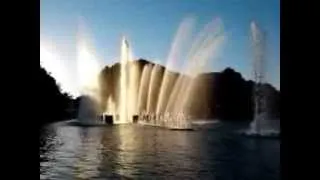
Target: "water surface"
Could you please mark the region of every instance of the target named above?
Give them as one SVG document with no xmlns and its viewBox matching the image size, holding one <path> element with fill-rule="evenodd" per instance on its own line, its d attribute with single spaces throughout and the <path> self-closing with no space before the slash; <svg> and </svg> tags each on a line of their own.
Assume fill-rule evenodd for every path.
<svg viewBox="0 0 320 180">
<path fill-rule="evenodd" d="M 232 179 L 255 180 L 267 180 L 280 179 L 280 141 L 277 139 L 257 139 L 243 137 L 233 133 L 242 126 L 231 123 L 219 123 L 205 124 L 198 127 L 196 131 L 172 131 L 164 129 L 134 125 L 122 125 L 103 127 L 81 127 L 68 125 L 68 122 L 50 124 L 40 130 L 40 179 L 220 179 L 227 180 Z"/>
</svg>

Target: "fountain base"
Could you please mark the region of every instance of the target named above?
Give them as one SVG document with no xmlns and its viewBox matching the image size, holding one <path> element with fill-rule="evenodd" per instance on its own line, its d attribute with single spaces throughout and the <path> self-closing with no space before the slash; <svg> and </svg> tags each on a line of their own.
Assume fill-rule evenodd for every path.
<svg viewBox="0 0 320 180">
<path fill-rule="evenodd" d="M 259 138 L 280 138 L 280 132 L 273 130 L 266 130 L 258 132 L 250 130 L 246 130 L 248 131 L 241 131 L 240 134 L 246 137 Z"/>
<path fill-rule="evenodd" d="M 133 123 L 138 123 L 139 117 L 138 115 L 133 115 L 132 119 Z"/>
<path fill-rule="evenodd" d="M 113 116 L 111 115 L 107 115 L 103 114 L 101 118 L 102 118 L 102 120 L 105 124 L 112 125 L 114 124 Z"/>
<path fill-rule="evenodd" d="M 190 131 L 194 130 L 192 126 L 192 124 L 183 114 L 179 114 L 175 116 L 168 114 L 164 116 L 163 115 L 151 114 L 145 114 L 138 116 L 137 122 L 142 125 L 157 127 L 163 128 L 176 131 Z"/>
<path fill-rule="evenodd" d="M 192 128 L 169 128 L 169 130 L 176 131 L 194 131 L 194 129 Z"/>
<path fill-rule="evenodd" d="M 84 122 L 77 120 L 69 122 L 68 121 L 68 125 L 74 126 L 85 127 L 92 127 L 105 126 L 105 124 L 98 123 L 94 122 Z"/>
<path fill-rule="evenodd" d="M 73 122 L 74 125 L 83 126 L 98 126 L 113 125 L 114 123 L 113 116 L 111 115 L 103 114 L 101 115 L 100 115 L 95 118 L 81 118 L 76 121 Z"/>
</svg>

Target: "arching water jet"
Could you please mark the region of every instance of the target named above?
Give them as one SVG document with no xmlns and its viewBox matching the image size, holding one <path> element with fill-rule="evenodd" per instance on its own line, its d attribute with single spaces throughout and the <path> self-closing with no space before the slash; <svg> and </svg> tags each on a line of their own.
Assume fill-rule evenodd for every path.
<svg viewBox="0 0 320 180">
<path fill-rule="evenodd" d="M 180 108 L 180 111 L 185 112 L 186 112 L 186 108 L 187 104 L 191 102 L 194 97 L 195 93 L 194 89 L 196 86 L 196 77 L 203 71 L 207 64 L 209 59 L 214 59 L 214 56 L 216 56 L 220 47 L 223 42 L 225 38 L 222 34 L 218 34 L 218 36 L 214 36 L 206 42 L 210 42 L 205 46 L 201 47 L 202 50 L 190 61 L 195 63 L 189 67 L 188 68 L 189 71 L 185 72 L 191 77 L 187 81 L 183 82 L 186 83 L 183 90 L 179 95 L 179 101 L 176 101 L 176 107 Z M 184 97 L 186 98 L 181 98 Z"/>
<path fill-rule="evenodd" d="M 181 50 L 182 52 L 184 46 L 186 46 L 186 41 L 189 39 L 192 32 L 193 26 L 194 28 L 195 19 L 191 17 L 184 19 L 180 24 L 173 42 L 167 59 L 166 65 L 166 69 L 164 72 L 161 83 L 159 95 L 158 93 L 158 99 L 156 111 L 158 114 L 165 111 L 166 105 L 167 107 L 168 98 L 174 82 L 174 78 L 172 78 L 172 73 L 170 73 L 170 69 L 175 69 L 175 65 L 178 60 L 180 59 L 181 55 Z"/>
<path fill-rule="evenodd" d="M 224 39 L 224 38 L 221 26 L 222 27 L 220 19 L 215 19 L 207 24 L 201 32 L 199 33 L 191 47 L 184 65 L 183 74 L 181 74 L 175 84 L 172 92 L 169 99 L 166 110 L 168 112 L 173 110 L 175 112 L 183 112 L 185 104 L 187 103 L 192 96 L 191 91 L 192 93 L 193 82 L 196 76 L 201 72 L 202 72 L 206 65 L 208 60 L 214 56 L 217 52 L 218 46 L 219 48 Z M 213 27 L 215 29 L 209 29 Z"/>
<path fill-rule="evenodd" d="M 165 113 L 166 109 L 166 105 L 168 104 L 169 98 L 175 84 L 178 77 L 177 73 L 172 72 L 165 69 L 163 77 L 158 98 L 156 114 L 161 114 Z"/>
</svg>

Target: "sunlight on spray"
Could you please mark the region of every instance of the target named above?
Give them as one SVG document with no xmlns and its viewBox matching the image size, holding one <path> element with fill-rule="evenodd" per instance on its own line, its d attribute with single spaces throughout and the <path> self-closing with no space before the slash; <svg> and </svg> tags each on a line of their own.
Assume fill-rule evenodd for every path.
<svg viewBox="0 0 320 180">
<path fill-rule="evenodd" d="M 167 101 L 168 100 L 164 97 L 169 93 L 170 87 L 170 86 L 173 82 L 169 75 L 171 75 L 169 71 L 176 68 L 176 62 L 181 59 L 181 54 L 182 50 L 186 47 L 187 41 L 191 36 L 192 30 L 194 26 L 195 21 L 194 17 L 188 17 L 183 20 L 180 24 L 170 49 L 166 64 L 166 69 L 162 78 L 160 89 L 158 97 L 158 102 L 156 108 L 156 112 L 158 113 L 162 112 L 166 105 Z"/>
<path fill-rule="evenodd" d="M 222 44 L 225 38 L 223 30 L 222 21 L 218 18 L 216 18 L 211 21 L 200 31 L 191 45 L 191 46 L 184 64 L 183 70 L 176 81 L 173 89 L 170 95 L 168 102 L 166 106 L 166 112 L 178 112 L 185 111 L 185 108 L 188 102 L 191 102 L 192 98 L 194 98 L 191 93 L 195 86 L 194 80 L 204 69 L 206 67 L 209 60 L 214 60 L 217 55 Z"/>
<path fill-rule="evenodd" d="M 89 35 L 86 30 L 86 27 L 82 19 L 81 19 L 79 23 L 79 29 L 77 37 L 77 59 L 78 81 L 78 85 L 80 90 L 82 94 L 87 94 L 96 97 L 98 100 L 97 95 L 99 90 L 98 81 L 98 76 L 100 69 L 99 62 L 93 47 L 90 41 Z"/>
</svg>

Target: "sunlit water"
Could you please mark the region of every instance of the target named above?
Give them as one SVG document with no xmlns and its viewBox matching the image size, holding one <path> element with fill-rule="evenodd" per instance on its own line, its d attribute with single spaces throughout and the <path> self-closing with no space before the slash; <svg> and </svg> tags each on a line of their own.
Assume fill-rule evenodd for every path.
<svg viewBox="0 0 320 180">
<path fill-rule="evenodd" d="M 172 131 L 164 129 L 145 126 L 133 125 L 122 125 L 103 127 L 80 127 L 68 125 L 67 123 L 56 123 L 46 126 L 40 130 L 40 179 L 221 179 L 226 180 L 231 179 L 256 180 L 254 179 L 265 180 L 280 179 L 280 141 L 277 139 L 257 139 L 244 137 L 234 133 L 244 126 L 232 123 L 199 123 L 205 125 L 197 125 L 196 131 Z"/>
</svg>

